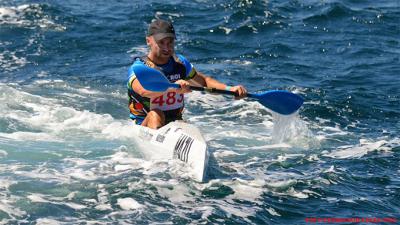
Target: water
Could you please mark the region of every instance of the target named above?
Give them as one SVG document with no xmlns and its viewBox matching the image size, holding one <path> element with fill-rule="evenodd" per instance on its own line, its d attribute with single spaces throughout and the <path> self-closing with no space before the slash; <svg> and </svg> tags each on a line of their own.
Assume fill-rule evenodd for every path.
<svg viewBox="0 0 400 225">
<path fill-rule="evenodd" d="M 210 1 L 206 0 L 190 1 L 98 1 L 95 5 L 86 1 L 14 1 L 2 0 L 0 7 L 0 223 L 5 224 L 227 224 L 307 224 L 306 218 L 400 218 L 400 136 L 400 77 L 400 45 L 400 7 L 398 1 L 355 1 L 349 0 L 309 1 Z M 125 82 L 127 70 L 134 56 L 146 54 L 144 35 L 148 22 L 155 17 L 171 19 L 178 33 L 177 51 L 190 59 L 197 69 L 231 85 L 241 83 L 252 92 L 280 89 L 290 90 L 305 97 L 305 103 L 297 115 L 289 120 L 272 114 L 255 101 L 245 100 L 232 101 L 231 97 L 191 93 L 186 99 L 185 119 L 200 128 L 209 144 L 211 155 L 208 182 L 201 184 L 181 176 L 179 167 L 170 161 L 146 161 L 130 138 Z"/>
</svg>

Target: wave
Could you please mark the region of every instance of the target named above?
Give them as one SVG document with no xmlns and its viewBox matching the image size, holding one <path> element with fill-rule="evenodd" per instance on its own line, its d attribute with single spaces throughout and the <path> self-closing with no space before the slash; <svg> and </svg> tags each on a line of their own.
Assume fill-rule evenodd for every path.
<svg viewBox="0 0 400 225">
<path fill-rule="evenodd" d="M 5 50 L 0 53 L 0 71 L 9 72 L 14 71 L 25 66 L 29 63 L 28 59 L 22 54 L 18 51 L 10 50 Z M 4 43 L 0 42 L 0 47 L 11 45 L 8 43 Z"/>
<path fill-rule="evenodd" d="M 400 146 L 400 139 L 394 139 L 390 141 L 386 141 L 384 140 L 373 142 L 369 140 L 363 139 L 361 139 L 359 145 L 353 146 L 344 147 L 341 149 L 332 151 L 332 152 L 324 154 L 324 156 L 333 158 L 342 159 L 360 158 L 364 156 L 373 151 L 390 151 L 395 148 Z"/>
<path fill-rule="evenodd" d="M 65 31 L 66 27 L 60 24 L 58 24 L 53 17 L 47 13 L 52 8 L 48 5 L 44 4 L 23 4 L 25 5 L 5 7 L 0 7 L 0 25 L 4 26 L 5 25 L 12 27 L 14 26 L 32 29 L 46 29 L 58 31 Z"/>
<path fill-rule="evenodd" d="M 60 99 L 52 97 L 45 97 L 28 93 L 6 85 L 0 84 L 1 93 L 4 93 L 1 99 L 2 103 L 2 113 L 1 120 L 2 130 L 0 136 L 21 141 L 27 139 L 31 140 L 52 141 L 62 142 L 66 139 L 79 137 L 81 135 L 98 138 L 123 139 L 124 136 L 129 139 L 131 125 L 129 120 L 122 121 L 115 119 L 109 114 L 99 114 L 86 109 L 80 110 L 67 105 L 61 104 Z M 84 95 L 88 94 L 83 90 L 76 90 Z M 78 95 L 74 95 L 72 99 L 76 99 Z M 95 94 L 98 92 L 89 92 Z"/>
<path fill-rule="evenodd" d="M 45 55 L 44 46 L 42 42 L 44 38 L 43 31 L 51 31 L 62 32 L 66 30 L 66 26 L 62 25 L 59 21 L 59 16 L 56 8 L 45 4 L 24 4 L 19 6 L 10 6 L 8 7 L 0 6 L 0 24 L 2 31 L 2 37 L 0 41 L 0 47 L 5 49 L 0 54 L 0 71 L 10 74 L 14 71 L 18 70 L 32 63 L 32 58 L 35 57 Z"/>
<path fill-rule="evenodd" d="M 346 17 L 352 16 L 357 12 L 349 8 L 342 4 L 338 3 L 334 3 L 332 4 L 328 4 L 322 7 L 316 12 L 312 13 L 314 14 L 301 19 L 305 22 L 311 22 L 316 23 L 321 22 L 325 22 L 333 20 L 340 19 Z"/>
</svg>

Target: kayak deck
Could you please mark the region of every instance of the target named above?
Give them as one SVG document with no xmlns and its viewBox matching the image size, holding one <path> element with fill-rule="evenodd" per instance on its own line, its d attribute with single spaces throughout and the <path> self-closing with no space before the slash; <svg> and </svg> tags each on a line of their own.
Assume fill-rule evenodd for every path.
<svg viewBox="0 0 400 225">
<path fill-rule="evenodd" d="M 207 145 L 199 129 L 193 125 L 180 121 L 174 121 L 161 128 L 156 130 L 141 126 L 135 125 L 134 140 L 146 159 L 151 160 L 166 160 L 175 159 L 181 161 L 186 168 L 190 172 L 190 176 L 199 182 L 204 182 L 206 176 L 209 154 Z"/>
</svg>

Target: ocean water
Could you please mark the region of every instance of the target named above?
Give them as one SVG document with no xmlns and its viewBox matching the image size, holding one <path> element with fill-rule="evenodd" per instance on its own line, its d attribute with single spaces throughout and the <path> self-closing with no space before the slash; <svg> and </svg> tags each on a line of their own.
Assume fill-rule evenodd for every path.
<svg viewBox="0 0 400 225">
<path fill-rule="evenodd" d="M 0 8 L 0 224 L 309 224 L 306 218 L 391 218 L 400 219 L 400 2 L 395 0 L 367 1 L 344 0 L 266 1 L 257 0 L 136 1 L 60 1 L 1 0 Z M 147 50 L 144 37 L 147 25 L 155 17 L 173 20 L 177 33 L 176 51 L 186 56 L 198 70 L 229 84 L 243 84 L 251 93 L 275 89 L 288 90 L 303 96 L 305 103 L 298 113 L 289 118 L 275 115 L 253 100 L 234 100 L 230 97 L 196 92 L 187 95 L 184 119 L 200 128 L 208 143 L 211 156 L 207 183 L 198 183 L 184 176 L 173 161 L 146 161 L 132 141 L 125 83 L 128 68 L 134 56 L 142 56 Z"/>
</svg>

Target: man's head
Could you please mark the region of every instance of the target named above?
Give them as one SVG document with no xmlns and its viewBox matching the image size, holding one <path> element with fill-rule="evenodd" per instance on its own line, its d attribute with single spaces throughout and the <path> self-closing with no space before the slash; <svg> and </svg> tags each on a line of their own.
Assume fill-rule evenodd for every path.
<svg viewBox="0 0 400 225">
<path fill-rule="evenodd" d="M 147 37 L 153 36 L 156 41 L 158 41 L 164 38 L 169 37 L 173 38 L 174 39 L 176 38 L 175 33 L 174 27 L 173 27 L 172 23 L 169 22 L 164 20 L 158 19 L 156 20 L 155 20 L 150 24 L 148 28 Z"/>
<path fill-rule="evenodd" d="M 152 22 L 149 26 L 146 38 L 147 45 L 150 47 L 150 55 L 153 59 L 157 61 L 162 62 L 168 61 L 169 57 L 171 57 L 174 53 L 174 49 L 175 31 L 173 27 L 172 23 L 161 19 L 157 19 Z"/>
</svg>

